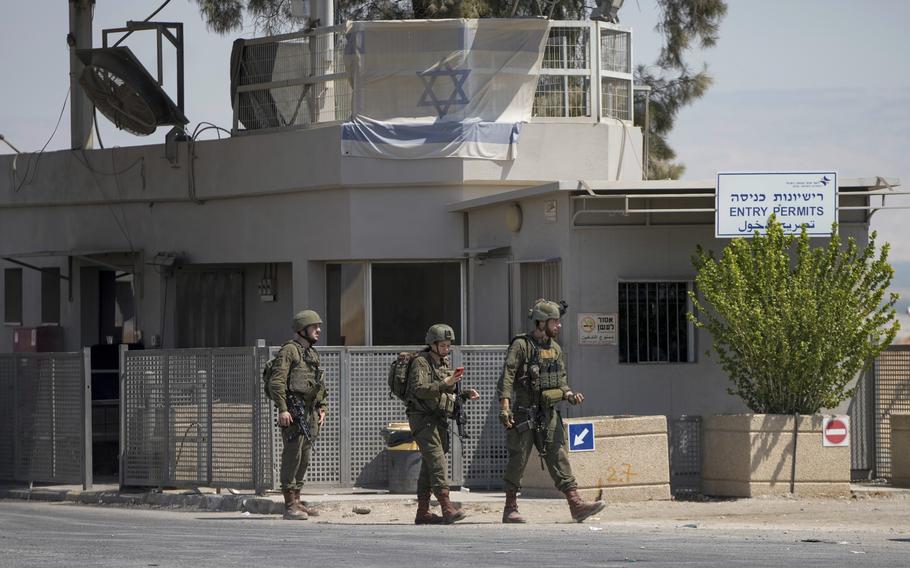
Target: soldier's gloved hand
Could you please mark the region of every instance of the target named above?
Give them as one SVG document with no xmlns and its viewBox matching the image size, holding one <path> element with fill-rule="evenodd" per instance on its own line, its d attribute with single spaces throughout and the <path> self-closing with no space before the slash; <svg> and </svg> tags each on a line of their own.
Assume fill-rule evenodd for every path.
<svg viewBox="0 0 910 568">
<path fill-rule="evenodd" d="M 511 429 L 514 425 L 514 419 L 512 414 L 510 410 L 501 410 L 499 414 L 499 419 L 500 421 L 506 429 Z"/>
<path fill-rule="evenodd" d="M 568 391 L 565 396 L 566 400 L 572 405 L 576 405 L 583 402 L 584 398 L 583 394 L 579 393 L 573 393 L 572 391 Z"/>
</svg>

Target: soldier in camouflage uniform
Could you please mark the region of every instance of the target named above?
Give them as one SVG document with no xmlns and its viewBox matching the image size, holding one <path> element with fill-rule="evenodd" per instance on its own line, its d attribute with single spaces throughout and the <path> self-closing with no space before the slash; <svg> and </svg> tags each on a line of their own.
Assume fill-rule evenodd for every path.
<svg viewBox="0 0 910 568">
<path fill-rule="evenodd" d="M 532 447 L 536 447 L 556 486 L 566 496 L 572 517 L 578 523 L 605 508 L 605 502 L 585 503 L 577 493 L 577 485 L 571 470 L 565 445 L 565 432 L 560 413 L 554 406 L 564 400 L 575 406 L 584 400 L 584 395 L 572 391 L 567 382 L 566 366 L 561 348 L 555 340 L 561 328 L 560 318 L 565 308 L 558 303 L 541 299 L 529 310 L 529 318 L 534 321 L 534 329 L 528 334 L 517 336 L 511 343 L 497 389 L 500 402 L 500 420 L 507 429 L 508 461 L 504 475 L 506 499 L 502 523 L 524 523 L 525 519 L 518 513 L 517 496 Z"/>
<path fill-rule="evenodd" d="M 292 322 L 296 337 L 283 345 L 275 359 L 269 382 L 269 388 L 279 413 L 278 423 L 281 428 L 284 445 L 281 462 L 280 481 L 285 503 L 284 519 L 303 520 L 318 513 L 300 503 L 300 492 L 309 462 L 312 446 L 324 422 L 326 414 L 326 391 L 318 354 L 314 347 L 320 336 L 322 320 L 315 311 L 305 310 L 296 314 Z M 287 395 L 292 392 L 306 406 L 308 417 L 307 422 L 312 439 L 308 441 L 298 430 L 288 409 Z"/>
<path fill-rule="evenodd" d="M 427 349 L 416 355 L 409 366 L 406 406 L 410 429 L 421 453 L 421 467 L 417 486 L 418 503 L 415 524 L 451 524 L 467 516 L 463 510 L 452 503 L 449 497 L 448 466 L 445 454 L 449 448 L 449 436 L 448 421 L 453 412 L 456 384 L 462 378 L 461 372 L 452 370 L 448 357 L 451 344 L 455 339 L 454 330 L 446 324 L 436 324 L 430 327 L 426 335 Z M 430 512 L 429 507 L 431 489 L 442 508 L 442 517 Z M 463 399 L 479 399 L 479 393 L 473 389 L 468 389 L 460 394 Z"/>
</svg>

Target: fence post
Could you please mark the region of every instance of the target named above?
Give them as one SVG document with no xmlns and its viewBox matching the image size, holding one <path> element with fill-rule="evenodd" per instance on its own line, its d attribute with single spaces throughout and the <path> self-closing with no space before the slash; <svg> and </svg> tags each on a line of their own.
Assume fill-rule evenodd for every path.
<svg viewBox="0 0 910 568">
<path fill-rule="evenodd" d="M 119 400 L 118 405 L 119 417 L 118 480 L 120 487 L 124 486 L 125 474 L 126 444 L 126 402 L 127 398 L 126 387 L 126 355 L 128 348 L 126 344 L 121 344 L 118 349 L 119 391 Z"/>
<path fill-rule="evenodd" d="M 342 347 L 339 356 L 338 405 L 339 421 L 339 484 L 344 487 L 353 486 L 351 446 L 353 441 L 351 426 L 352 417 L 351 412 L 351 392 L 350 351 L 348 347 Z"/>
<path fill-rule="evenodd" d="M 458 431 L 454 422 L 450 422 L 448 430 L 452 444 L 451 448 L 452 472 L 452 483 L 461 487 L 465 484 L 464 467 L 464 444 L 461 438 L 457 435 Z M 463 366 L 463 361 L 462 346 L 454 346 L 452 356 L 452 368 Z"/>
<path fill-rule="evenodd" d="M 82 375 L 82 399 L 83 421 L 82 450 L 82 482 L 84 490 L 92 489 L 93 485 L 93 440 L 92 417 L 93 416 L 91 383 L 91 349 L 86 347 L 82 351 L 83 370 Z"/>
</svg>

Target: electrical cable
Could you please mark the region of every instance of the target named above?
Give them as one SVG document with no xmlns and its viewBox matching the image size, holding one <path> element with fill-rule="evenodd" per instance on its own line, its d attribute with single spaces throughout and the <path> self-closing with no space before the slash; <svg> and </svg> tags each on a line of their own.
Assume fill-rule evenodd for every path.
<svg viewBox="0 0 910 568">
<path fill-rule="evenodd" d="M 102 200 L 107 206 L 116 224 L 125 238 L 130 248 L 130 252 L 135 252 L 135 247 L 124 225 L 125 223 L 125 214 L 121 207 L 121 215 L 123 215 L 123 220 L 119 219 L 116 214 L 111 203 L 109 201 L 103 190 L 95 172 L 92 168 L 89 168 L 95 186 L 101 196 Z M 84 150 L 80 150 L 87 164 L 88 160 Z"/>
<path fill-rule="evenodd" d="M 141 22 L 148 22 L 153 17 L 159 13 L 163 8 L 169 4 L 171 0 L 165 0 L 156 10 Z M 133 31 L 128 31 L 125 35 L 120 38 L 112 47 L 116 47 L 120 45 L 123 41 L 133 33 Z"/>
<path fill-rule="evenodd" d="M 29 174 L 32 164 L 32 157 L 34 157 L 34 170 L 32 173 L 32 181 L 37 175 L 39 163 L 43 153 L 55 135 L 58 129 L 70 95 L 71 87 L 68 89 L 55 126 L 53 131 L 50 136 L 40 150 L 35 154 L 29 154 L 27 160 L 26 169 L 21 183 L 14 187 L 14 193 L 18 193 L 26 183 L 30 183 L 29 178 Z"/>
<path fill-rule="evenodd" d="M 103 143 L 101 137 L 97 117 L 97 109 L 93 105 L 93 120 L 96 137 L 100 149 L 104 149 Z"/>
</svg>

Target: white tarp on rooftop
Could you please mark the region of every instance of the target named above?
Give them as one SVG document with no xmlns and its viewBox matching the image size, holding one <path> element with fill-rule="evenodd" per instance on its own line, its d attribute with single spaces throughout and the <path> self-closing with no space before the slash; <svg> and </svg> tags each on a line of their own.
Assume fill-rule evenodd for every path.
<svg viewBox="0 0 910 568">
<path fill-rule="evenodd" d="M 429 20 L 352 22 L 347 29 L 347 68 L 353 84 L 352 120 L 342 126 L 342 155 L 404 159 L 450 157 L 463 157 L 502 160 L 514 158 L 521 124 L 530 118 L 538 76 L 548 31 L 548 21 L 541 19 L 480 19 L 476 20 Z"/>
</svg>

